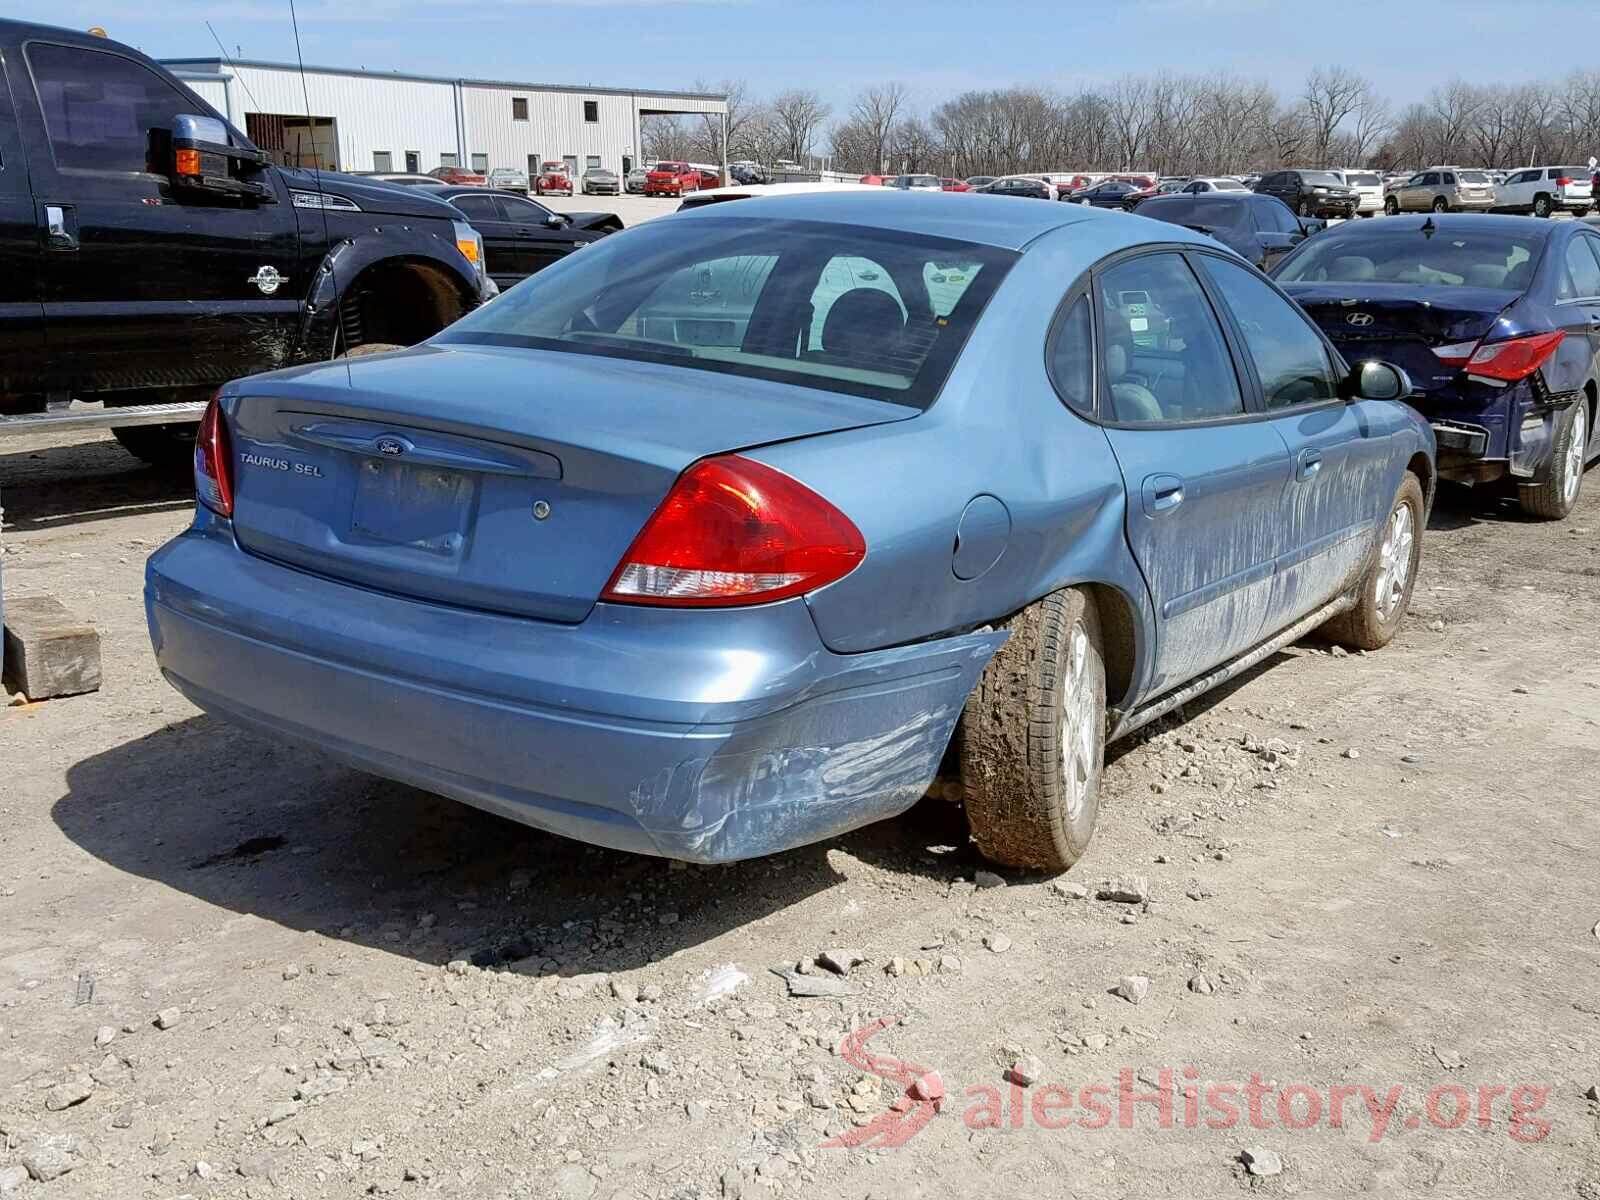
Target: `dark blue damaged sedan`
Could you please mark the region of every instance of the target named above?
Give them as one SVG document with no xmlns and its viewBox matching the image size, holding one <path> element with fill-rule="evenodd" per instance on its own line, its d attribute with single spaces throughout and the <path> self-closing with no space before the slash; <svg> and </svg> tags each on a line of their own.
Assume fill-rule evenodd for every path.
<svg viewBox="0 0 1600 1200">
<path fill-rule="evenodd" d="M 973 838 L 992 860 L 1023 868 L 1061 870 L 1085 851 L 1099 810 L 1104 747 L 1309 632 L 1369 650 L 1390 641 L 1406 611 L 1435 477 L 1433 432 L 1410 406 L 1405 372 L 1379 361 L 1348 362 L 1276 286 L 1211 238 L 1170 225 L 1074 205 L 1014 206 L 991 196 L 870 192 L 759 198 L 667 217 L 602 240 L 408 351 L 242 379 L 219 392 L 199 432 L 195 523 L 149 560 L 145 601 L 156 658 L 170 682 L 205 710 L 539 828 L 612 847 L 706 862 L 751 857 L 826 838 L 909 809 L 944 765 L 959 771 Z"/>
<path fill-rule="evenodd" d="M 1418 390 L 1410 401 L 1428 418 L 1437 437 L 1441 478 L 1509 489 L 1529 515 L 1559 520 L 1571 513 L 1587 467 L 1600 453 L 1596 419 L 1600 396 L 1600 232 L 1581 222 L 1545 222 L 1515 216 L 1436 214 L 1347 223 L 1307 241 L 1274 269 L 1274 277 L 1318 322 L 1348 358 L 1381 357 L 1404 367 Z"/>
</svg>

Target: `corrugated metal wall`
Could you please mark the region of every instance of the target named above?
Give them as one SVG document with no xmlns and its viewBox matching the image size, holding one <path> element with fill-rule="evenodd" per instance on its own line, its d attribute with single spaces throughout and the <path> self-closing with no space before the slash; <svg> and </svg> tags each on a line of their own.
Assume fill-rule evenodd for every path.
<svg viewBox="0 0 1600 1200">
<path fill-rule="evenodd" d="M 309 91 L 311 114 L 335 119 L 340 167 L 347 170 L 373 170 L 373 152 L 389 152 L 392 170 L 404 170 L 406 151 L 417 151 L 422 172 L 441 165 L 441 154 L 459 154 L 459 164 L 470 165 L 474 154 L 488 155 L 488 166 L 527 169 L 530 155 L 548 159 L 575 158 L 581 173 L 590 157 L 619 172 L 627 155 L 638 165 L 638 115 L 641 110 L 720 113 L 725 105 L 718 99 L 624 92 L 539 89 L 492 82 L 389 78 L 380 73 L 348 74 L 307 68 L 304 92 L 299 71 L 291 66 L 188 62 L 178 69 L 186 83 L 243 129 L 249 113 L 305 116 Z M 527 120 L 513 119 L 513 99 L 527 100 Z M 596 104 L 596 121 L 585 121 L 585 101 Z"/>
<path fill-rule="evenodd" d="M 240 65 L 232 70 L 236 77 L 230 84 L 237 125 L 244 125 L 243 114 L 250 112 L 305 115 L 308 91 L 312 115 L 335 118 L 340 168 L 347 170 L 373 170 L 373 151 L 390 151 L 394 170 L 404 170 L 405 150 L 419 151 L 423 172 L 440 165 L 440 153 L 457 153 L 454 89 L 451 84 L 307 72 L 305 93 L 298 72 Z"/>
</svg>

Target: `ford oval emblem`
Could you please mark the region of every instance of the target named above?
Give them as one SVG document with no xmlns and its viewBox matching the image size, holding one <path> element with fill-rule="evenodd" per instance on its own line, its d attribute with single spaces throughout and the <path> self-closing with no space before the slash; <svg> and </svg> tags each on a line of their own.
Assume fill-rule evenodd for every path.
<svg viewBox="0 0 1600 1200">
<path fill-rule="evenodd" d="M 385 456 L 396 456 L 403 455 L 407 449 L 406 442 L 396 437 L 386 436 L 378 438 L 375 444 L 379 453 Z"/>
</svg>

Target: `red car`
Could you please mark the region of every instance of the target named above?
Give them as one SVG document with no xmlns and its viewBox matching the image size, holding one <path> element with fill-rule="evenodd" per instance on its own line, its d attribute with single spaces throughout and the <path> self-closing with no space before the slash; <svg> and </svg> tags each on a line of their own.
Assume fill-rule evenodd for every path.
<svg viewBox="0 0 1600 1200">
<path fill-rule="evenodd" d="M 485 186 L 487 182 L 486 176 L 458 166 L 440 166 L 432 170 L 427 174 L 443 183 L 455 186 Z"/>
<path fill-rule="evenodd" d="M 879 186 L 890 186 L 893 182 L 894 177 L 876 174 L 868 174 L 862 176 L 859 181 L 862 185 Z"/>
<path fill-rule="evenodd" d="M 969 185 L 963 180 L 951 178 L 941 178 L 941 190 L 947 192 L 965 192 L 971 190 Z"/>
<path fill-rule="evenodd" d="M 535 182 L 536 195 L 559 194 L 570 196 L 573 194 L 573 184 L 565 163 L 557 161 L 551 161 L 541 164 L 541 171 Z"/>
<path fill-rule="evenodd" d="M 709 174 L 685 162 L 662 161 L 657 163 L 647 172 L 644 193 L 648 196 L 678 196 L 707 187 L 717 186 L 714 176 L 708 179 Z"/>
</svg>

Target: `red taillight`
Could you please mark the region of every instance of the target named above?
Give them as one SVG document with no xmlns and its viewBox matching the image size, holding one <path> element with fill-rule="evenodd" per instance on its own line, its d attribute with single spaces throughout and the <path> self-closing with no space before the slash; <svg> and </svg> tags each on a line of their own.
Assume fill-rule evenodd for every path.
<svg viewBox="0 0 1600 1200">
<path fill-rule="evenodd" d="M 1564 338 L 1563 330 L 1481 345 L 1465 366 L 1469 374 L 1510 382 L 1522 380 L 1539 368 L 1554 352 Z"/>
<path fill-rule="evenodd" d="M 231 517 L 233 508 L 233 485 L 231 447 L 225 420 L 221 413 L 217 398 L 213 397 L 203 414 L 196 437 L 194 461 L 197 498 L 205 505 L 222 516 Z"/>
<path fill-rule="evenodd" d="M 735 455 L 699 461 L 681 476 L 626 553 L 601 598 L 624 603 L 684 606 L 711 606 L 762 603 L 803 594 L 844 577 L 865 558 L 865 544 L 858 529 L 832 504 L 789 476 L 763 464 Z"/>
<path fill-rule="evenodd" d="M 1556 184 L 1560 187 L 1565 187 L 1571 185 L 1573 181 L 1570 177 L 1562 177 L 1555 180 Z"/>
</svg>

